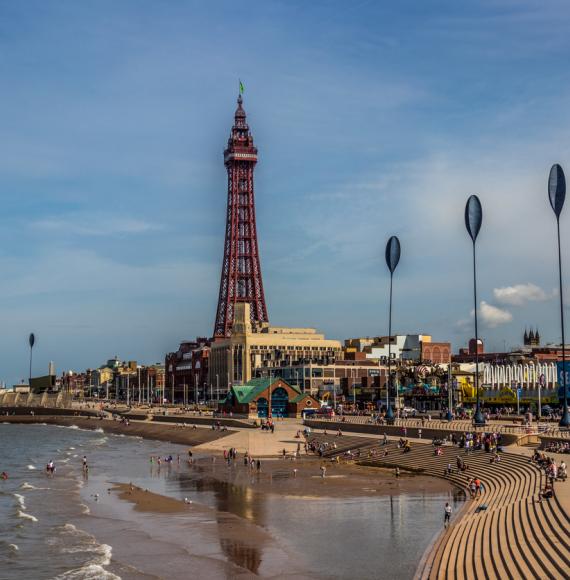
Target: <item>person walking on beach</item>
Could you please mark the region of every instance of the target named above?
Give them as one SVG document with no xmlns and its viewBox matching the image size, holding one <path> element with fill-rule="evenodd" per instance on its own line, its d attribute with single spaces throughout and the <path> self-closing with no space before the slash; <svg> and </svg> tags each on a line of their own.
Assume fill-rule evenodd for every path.
<svg viewBox="0 0 570 580">
<path fill-rule="evenodd" d="M 323 465 L 321 465 L 320 469 L 321 473 L 321 477 L 324 479 L 326 476 L 326 467 Z"/>
<path fill-rule="evenodd" d="M 448 502 L 445 504 L 444 513 L 444 528 L 447 528 L 450 522 L 450 518 L 452 513 L 452 508 Z"/>
</svg>

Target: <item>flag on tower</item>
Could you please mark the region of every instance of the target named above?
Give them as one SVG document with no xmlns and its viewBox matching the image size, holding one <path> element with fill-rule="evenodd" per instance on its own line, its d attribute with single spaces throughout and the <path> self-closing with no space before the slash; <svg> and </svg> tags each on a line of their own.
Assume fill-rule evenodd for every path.
<svg viewBox="0 0 570 580">
<path fill-rule="evenodd" d="M 241 80 L 239 82 L 239 93 L 242 94 L 244 93 L 244 86 Z"/>
</svg>

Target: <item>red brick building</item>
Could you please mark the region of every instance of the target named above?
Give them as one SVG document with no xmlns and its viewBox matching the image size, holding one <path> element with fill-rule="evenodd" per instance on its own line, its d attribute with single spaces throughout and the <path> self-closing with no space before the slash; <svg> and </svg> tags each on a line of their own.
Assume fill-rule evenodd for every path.
<svg viewBox="0 0 570 580">
<path fill-rule="evenodd" d="M 209 371 L 210 339 L 199 337 L 195 341 L 182 341 L 178 350 L 165 355 L 165 387 L 169 400 L 174 392 L 174 403 L 192 404 L 199 401 L 207 400 L 210 396 L 210 390 L 208 380 Z"/>
<path fill-rule="evenodd" d="M 447 364 L 451 362 L 451 343 L 447 342 L 425 342 L 421 341 L 421 362 L 435 364 Z"/>
</svg>

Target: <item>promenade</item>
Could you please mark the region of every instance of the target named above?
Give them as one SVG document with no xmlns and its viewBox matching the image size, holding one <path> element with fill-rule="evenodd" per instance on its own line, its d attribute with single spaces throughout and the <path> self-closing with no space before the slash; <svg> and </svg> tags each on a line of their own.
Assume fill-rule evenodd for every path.
<svg viewBox="0 0 570 580">
<path fill-rule="evenodd" d="M 446 479 L 459 488 L 465 490 L 469 480 L 477 476 L 484 484 L 485 492 L 477 499 L 467 499 L 463 509 L 453 517 L 451 525 L 439 536 L 426 553 L 417 572 L 417 580 L 456 579 L 545 579 L 565 579 L 569 577 L 570 551 L 570 481 L 555 483 L 555 496 L 548 500 L 539 501 L 539 494 L 545 485 L 545 473 L 529 461 L 529 448 L 511 446 L 502 454 L 500 463 L 491 463 L 490 454 L 483 451 L 466 452 L 454 446 L 444 445 L 440 456 L 435 455 L 433 446 L 424 440 L 413 439 L 410 453 L 404 453 L 392 439 L 385 445 L 376 437 L 350 436 L 337 436 L 333 434 L 313 433 L 311 439 L 334 442 L 337 448 L 325 452 L 324 457 L 345 456 L 350 449 L 355 462 L 362 465 L 406 469 Z M 458 472 L 456 467 L 457 456 L 468 464 L 467 472 Z M 453 473 L 446 473 L 449 463 L 453 468 Z"/>
</svg>

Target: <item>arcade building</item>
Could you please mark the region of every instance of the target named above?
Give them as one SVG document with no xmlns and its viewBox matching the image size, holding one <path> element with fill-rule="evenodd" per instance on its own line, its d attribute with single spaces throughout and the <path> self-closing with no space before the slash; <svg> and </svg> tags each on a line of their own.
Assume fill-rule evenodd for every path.
<svg viewBox="0 0 570 580">
<path fill-rule="evenodd" d="M 308 394 L 301 392 L 297 387 L 293 386 L 281 379 L 270 379 L 264 378 L 251 380 L 247 384 L 231 386 L 225 399 L 220 402 L 218 409 L 220 413 L 251 418 L 283 417 L 300 418 L 305 410 L 316 410 L 320 407 L 318 400 Z M 268 413 L 271 407 L 271 414 Z"/>
</svg>

